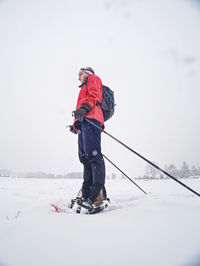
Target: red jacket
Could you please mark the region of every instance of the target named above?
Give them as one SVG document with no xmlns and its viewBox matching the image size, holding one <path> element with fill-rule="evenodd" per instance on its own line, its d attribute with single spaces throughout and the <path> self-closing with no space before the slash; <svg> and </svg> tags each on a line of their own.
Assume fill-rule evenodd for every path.
<svg viewBox="0 0 200 266">
<path fill-rule="evenodd" d="M 102 110 L 99 104 L 96 103 L 100 102 L 101 104 L 103 96 L 102 93 L 102 83 L 99 77 L 95 75 L 89 75 L 87 79 L 87 84 L 84 84 L 81 88 L 78 98 L 76 107 L 76 111 L 83 103 L 89 104 L 91 107 L 92 108 L 91 111 L 87 112 L 85 116 L 85 117 L 90 118 L 96 119 L 98 121 L 104 126 L 104 120 Z M 77 120 L 76 118 L 74 121 L 73 127 L 76 129 L 75 124 Z"/>
</svg>

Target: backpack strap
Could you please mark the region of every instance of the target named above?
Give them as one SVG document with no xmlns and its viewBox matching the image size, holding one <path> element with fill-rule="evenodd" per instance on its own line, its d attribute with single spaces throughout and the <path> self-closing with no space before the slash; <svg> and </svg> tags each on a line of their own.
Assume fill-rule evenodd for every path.
<svg viewBox="0 0 200 266">
<path fill-rule="evenodd" d="M 80 85 L 79 84 L 79 88 L 82 88 L 85 84 L 87 87 L 87 84 L 88 80 L 86 79 L 87 80 Z"/>
</svg>

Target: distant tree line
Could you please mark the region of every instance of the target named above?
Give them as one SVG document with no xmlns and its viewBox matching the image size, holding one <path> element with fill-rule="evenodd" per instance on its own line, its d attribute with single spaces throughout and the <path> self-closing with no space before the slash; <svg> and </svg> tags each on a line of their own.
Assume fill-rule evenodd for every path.
<svg viewBox="0 0 200 266">
<path fill-rule="evenodd" d="M 191 169 L 189 167 L 185 161 L 184 161 L 181 166 L 180 169 L 176 169 L 178 168 L 173 164 L 171 164 L 168 166 L 166 165 L 163 170 L 164 170 L 168 173 L 177 178 L 190 178 L 188 177 L 199 178 L 200 176 L 200 167 L 198 167 L 192 166 Z M 153 179 L 158 178 L 162 179 L 167 178 L 169 177 L 167 176 L 160 171 L 156 169 L 156 168 L 149 164 L 147 164 L 145 168 L 145 173 L 143 177 L 141 178 L 148 178 Z"/>
<path fill-rule="evenodd" d="M 6 169 L 0 169 L 0 176 L 5 177 L 32 178 L 36 178 L 57 179 L 82 179 L 83 177 L 83 173 L 81 172 L 73 172 L 66 174 L 61 175 L 61 174 L 57 175 L 50 173 L 39 172 L 19 173 L 14 173 Z M 192 166 L 190 169 L 185 160 L 179 170 L 174 164 L 170 164 L 169 166 L 166 165 L 163 170 L 164 170 L 168 173 L 177 178 L 187 178 L 191 177 L 196 178 L 200 178 L 200 167 L 198 167 Z M 146 164 L 144 172 L 145 172 L 143 176 L 136 177 L 136 178 L 141 179 L 165 179 L 169 177 L 167 176 L 157 169 L 149 164 Z M 110 176 L 108 175 L 107 174 L 106 179 L 117 179 L 117 175 L 113 172 Z M 120 178 L 126 178 L 123 174 Z M 154 162 L 154 164 L 156 164 L 157 165 L 158 164 Z"/>
<path fill-rule="evenodd" d="M 57 175 L 50 173 L 38 172 L 34 172 L 32 173 L 27 173 L 26 176 L 28 178 L 39 178 L 56 179 L 77 179 L 82 178 L 82 173 L 80 172 L 74 172 L 66 174 L 60 175 L 62 174 Z"/>
<path fill-rule="evenodd" d="M 6 169 L 0 169 L 0 176 L 3 177 L 10 177 L 27 178 L 38 178 L 55 179 L 77 179 L 82 178 L 82 173 L 80 172 L 74 172 L 66 174 L 60 174 L 56 175 L 51 173 L 40 172 L 36 172 L 20 173 L 15 173 L 10 171 Z"/>
</svg>

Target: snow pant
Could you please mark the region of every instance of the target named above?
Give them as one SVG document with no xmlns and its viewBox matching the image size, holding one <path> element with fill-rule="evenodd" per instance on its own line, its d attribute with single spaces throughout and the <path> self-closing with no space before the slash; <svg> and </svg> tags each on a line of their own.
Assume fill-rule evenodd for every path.
<svg viewBox="0 0 200 266">
<path fill-rule="evenodd" d="M 103 157 L 101 153 L 101 130 L 96 127 L 88 122 L 84 120 L 84 121 L 80 123 L 79 130 L 80 128 L 80 133 L 78 136 L 78 149 L 80 162 L 82 163 L 84 168 L 83 175 L 82 195 L 85 199 L 89 199 L 93 202 L 97 198 L 102 188 L 105 199 L 107 197 L 105 187 L 105 165 Z M 102 124 L 94 119 L 89 119 L 99 127 L 102 128 Z"/>
</svg>

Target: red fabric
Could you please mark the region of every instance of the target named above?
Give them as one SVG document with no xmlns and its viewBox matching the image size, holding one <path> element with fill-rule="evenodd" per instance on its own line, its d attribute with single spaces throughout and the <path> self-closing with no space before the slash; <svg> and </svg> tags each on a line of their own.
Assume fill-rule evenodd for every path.
<svg viewBox="0 0 200 266">
<path fill-rule="evenodd" d="M 95 75 L 89 75 L 88 78 L 87 84 L 83 85 L 83 86 L 80 90 L 77 102 L 76 109 L 76 110 L 84 103 L 88 104 L 92 107 L 91 111 L 86 113 L 85 117 L 90 118 L 96 119 L 98 121 L 104 126 L 104 120 L 102 111 L 100 105 L 96 105 L 98 101 L 99 102 L 102 102 L 102 97 L 103 99 L 102 92 L 102 83 L 99 77 Z M 76 130 L 75 123 L 78 120 L 76 119 L 75 118 L 73 126 Z"/>
</svg>

